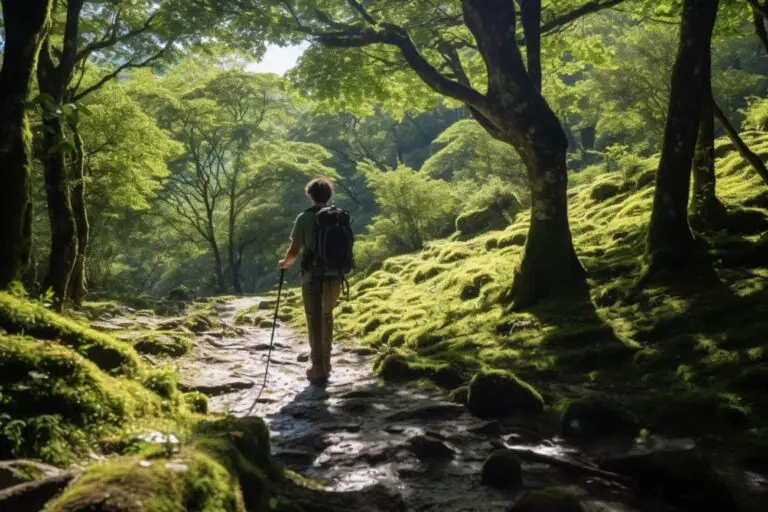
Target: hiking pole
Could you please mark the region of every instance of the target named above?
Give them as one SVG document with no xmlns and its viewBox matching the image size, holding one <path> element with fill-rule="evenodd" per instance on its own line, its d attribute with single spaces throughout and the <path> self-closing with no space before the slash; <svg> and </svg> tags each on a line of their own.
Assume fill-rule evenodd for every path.
<svg viewBox="0 0 768 512">
<path fill-rule="evenodd" d="M 280 273 L 277 298 L 274 315 L 270 343 L 269 347 L 266 367 L 262 385 L 256 398 L 245 416 L 250 416 L 253 409 L 260 398 L 266 386 L 269 368 L 274 341 L 277 320 L 281 294 L 281 292 L 283 285 L 285 273 L 285 269 L 281 269 Z"/>
</svg>

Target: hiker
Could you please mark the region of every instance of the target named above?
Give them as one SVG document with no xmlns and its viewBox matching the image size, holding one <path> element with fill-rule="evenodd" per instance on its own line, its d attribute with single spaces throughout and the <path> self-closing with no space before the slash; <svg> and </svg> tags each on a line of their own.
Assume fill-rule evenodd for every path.
<svg viewBox="0 0 768 512">
<path fill-rule="evenodd" d="M 305 188 L 305 192 L 313 206 L 297 216 L 290 236 L 291 244 L 284 257 L 279 263 L 281 269 L 290 269 L 301 252 L 302 292 L 311 352 L 311 366 L 307 371 L 307 378 L 313 383 L 327 380 L 331 371 L 331 357 L 333 334 L 333 310 L 339 298 L 346 274 L 351 269 L 353 240 L 349 212 L 331 205 L 333 185 L 330 180 L 320 178 L 310 181 Z"/>
</svg>

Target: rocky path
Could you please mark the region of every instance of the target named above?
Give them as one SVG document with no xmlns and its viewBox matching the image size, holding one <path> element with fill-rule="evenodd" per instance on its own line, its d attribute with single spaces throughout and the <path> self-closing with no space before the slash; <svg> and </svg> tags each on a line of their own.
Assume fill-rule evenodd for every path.
<svg viewBox="0 0 768 512">
<path fill-rule="evenodd" d="M 460 511 L 508 511 L 525 490 L 554 487 L 579 497 L 588 511 L 646 511 L 677 510 L 631 490 L 632 484 L 628 479 L 601 470 L 582 453 L 554 438 L 547 439 L 533 426 L 520 419 L 503 422 L 482 421 L 469 415 L 463 406 L 450 402 L 439 392 L 384 385 L 371 375 L 369 351 L 340 346 L 334 348 L 332 377 L 325 390 L 308 384 L 304 376 L 309 345 L 288 327 L 278 325 L 266 389 L 257 401 L 268 353 L 270 328 L 238 327 L 238 336 L 209 333 L 199 336 L 196 348 L 181 364 L 180 370 L 188 388 L 201 390 L 210 396 L 213 410 L 240 416 L 250 413 L 264 417 L 272 430 L 274 454 L 292 469 L 320 481 L 333 490 L 357 490 L 379 483 L 398 491 L 409 510 Z M 480 483 L 483 460 L 497 448 L 513 448 L 522 458 L 524 489 L 500 490 Z M 257 304 L 258 298 L 239 298 L 221 306 L 221 320 L 231 325 L 237 311 Z M 567 510 L 539 507 L 521 510 Z"/>
</svg>

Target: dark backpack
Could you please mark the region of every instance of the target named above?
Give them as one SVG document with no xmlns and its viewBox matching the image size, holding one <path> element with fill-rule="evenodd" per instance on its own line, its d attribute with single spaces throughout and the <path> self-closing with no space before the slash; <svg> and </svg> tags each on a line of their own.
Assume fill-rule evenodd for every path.
<svg viewBox="0 0 768 512">
<path fill-rule="evenodd" d="M 331 205 L 320 209 L 312 208 L 308 211 L 315 211 L 315 247 L 307 254 L 304 264 L 304 269 L 316 275 L 345 277 L 353 268 L 353 249 L 354 237 L 351 229 L 352 219 L 349 211 Z"/>
</svg>

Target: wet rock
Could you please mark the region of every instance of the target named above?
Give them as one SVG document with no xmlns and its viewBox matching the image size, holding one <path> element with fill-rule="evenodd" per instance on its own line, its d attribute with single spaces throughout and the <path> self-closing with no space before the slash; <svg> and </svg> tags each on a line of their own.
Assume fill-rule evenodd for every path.
<svg viewBox="0 0 768 512">
<path fill-rule="evenodd" d="M 714 469 L 698 450 L 692 449 L 683 451 L 664 450 L 618 456 L 604 461 L 601 465 L 603 469 L 628 476 L 634 480 L 643 488 L 658 494 L 668 503 L 686 510 L 738 510 L 737 504 L 731 492 Z"/>
<path fill-rule="evenodd" d="M 240 390 L 249 389 L 256 384 L 250 380 L 234 379 L 232 380 L 226 380 L 218 382 L 198 382 L 187 384 L 179 384 L 179 389 L 184 392 L 197 391 L 209 396 L 216 396 Z"/>
<path fill-rule="evenodd" d="M 401 434 L 405 432 L 406 428 L 405 426 L 401 425 L 390 425 L 384 428 L 384 430 L 388 433 L 393 434 Z"/>
<path fill-rule="evenodd" d="M 16 485 L 56 475 L 60 473 L 60 469 L 40 462 L 29 460 L 20 459 L 16 460 L 0 461 L 0 490 L 15 486 Z"/>
<path fill-rule="evenodd" d="M 465 409 L 460 405 L 448 402 L 437 402 L 394 412 L 390 414 L 386 417 L 386 421 L 393 422 L 397 422 L 413 420 L 452 419 L 459 417 Z"/>
<path fill-rule="evenodd" d="M 459 404 L 466 405 L 468 400 L 468 395 L 469 389 L 466 385 L 452 390 L 448 397 L 454 402 Z"/>
<path fill-rule="evenodd" d="M 362 414 L 366 413 L 372 409 L 373 405 L 370 401 L 359 399 L 351 399 L 343 401 L 339 404 L 339 408 L 345 412 L 356 414 Z"/>
<path fill-rule="evenodd" d="M 360 356 L 367 356 L 376 354 L 376 350 L 370 347 L 354 347 L 349 350 L 349 352 Z"/>
<path fill-rule="evenodd" d="M 468 426 L 466 430 L 471 433 L 493 437 L 497 437 L 501 435 L 502 431 L 501 426 L 499 422 L 494 420 L 495 421 L 488 421 L 482 422 Z"/>
<path fill-rule="evenodd" d="M 632 436 L 637 432 L 638 426 L 630 415 L 623 408 L 621 403 L 610 398 L 599 395 L 590 395 L 572 401 L 567 404 L 561 416 L 561 430 L 565 439 L 589 441 L 615 436 Z"/>
<path fill-rule="evenodd" d="M 408 440 L 407 447 L 417 458 L 421 459 L 452 458 L 455 452 L 442 440 L 432 435 L 427 434 L 423 435 L 418 435 Z"/>
<path fill-rule="evenodd" d="M 543 398 L 532 386 L 518 378 L 513 374 L 501 371 L 492 370 L 480 372 L 473 377 L 469 385 L 468 401 L 467 405 L 471 413 L 482 418 L 500 418 L 516 412 L 535 414 L 543 412 Z"/>
<path fill-rule="evenodd" d="M 359 432 L 361 430 L 362 424 L 361 422 L 339 422 L 335 423 L 331 423 L 321 424 L 320 427 L 322 430 L 329 431 L 343 431 L 353 433 Z"/>
<path fill-rule="evenodd" d="M 546 488 L 539 490 L 526 492 L 515 504 L 508 512 L 586 512 L 587 510 L 576 497 L 568 493 L 557 488 Z"/>
<path fill-rule="evenodd" d="M 486 485 L 501 489 L 513 489 L 522 485 L 522 468 L 520 459 L 510 450 L 496 450 L 488 456 L 483 464 L 481 472 L 481 482 Z"/>
</svg>

